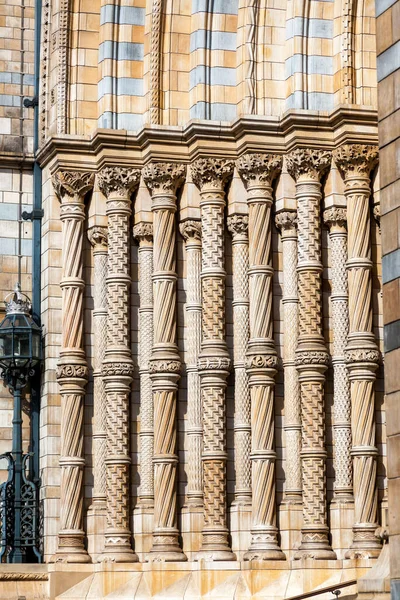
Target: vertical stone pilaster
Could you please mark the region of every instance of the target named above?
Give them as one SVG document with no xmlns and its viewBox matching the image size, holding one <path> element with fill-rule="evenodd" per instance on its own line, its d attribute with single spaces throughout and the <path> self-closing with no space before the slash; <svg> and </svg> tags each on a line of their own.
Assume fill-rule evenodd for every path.
<svg viewBox="0 0 400 600">
<path fill-rule="evenodd" d="M 188 413 L 188 485 L 187 504 L 194 507 L 203 507 L 203 489 L 201 452 L 203 435 L 200 378 L 198 370 L 198 359 L 201 347 L 201 221 L 187 220 L 180 224 L 180 232 L 186 243 L 187 275 L 186 329 L 188 336 L 187 350 L 188 354 L 187 367 Z"/>
<path fill-rule="evenodd" d="M 184 180 L 185 170 L 183 166 L 170 163 L 153 163 L 143 169 L 143 178 L 152 195 L 154 247 L 153 262 L 154 269 L 153 276 L 154 310 L 153 314 L 154 334 L 153 350 L 150 362 L 150 371 L 152 382 L 154 409 L 154 527 L 152 548 L 146 558 L 149 562 L 170 561 L 185 561 L 186 557 L 179 545 L 177 521 L 177 468 L 178 464 L 177 447 L 177 385 L 180 375 L 181 364 L 176 341 L 176 235 L 175 230 L 176 190 Z"/>
<path fill-rule="evenodd" d="M 359 557 L 375 557 L 379 555 L 382 543 L 374 536 L 377 525 L 377 490 L 376 483 L 378 451 L 376 447 L 375 432 L 375 398 L 374 385 L 380 356 L 372 330 L 372 271 L 370 225 L 370 172 L 377 162 L 378 153 L 376 146 L 356 145 L 345 145 L 334 151 L 334 159 L 344 179 L 347 204 L 348 232 L 348 259 L 347 264 L 349 295 L 349 311 L 350 323 L 348 341 L 345 353 L 350 382 L 352 414 L 352 433 L 353 479 L 355 510 L 355 521 L 353 529 L 353 544 L 346 556 L 350 558 Z"/>
<path fill-rule="evenodd" d="M 106 514 L 106 470 L 105 463 L 106 457 L 107 419 L 106 415 L 107 409 L 105 385 L 101 375 L 101 371 L 106 345 L 107 299 L 106 286 L 108 243 L 107 227 L 93 226 L 88 231 L 88 238 L 93 248 L 94 274 L 94 283 L 93 300 L 94 304 L 93 315 L 94 346 L 93 369 L 93 416 L 94 420 L 93 429 L 93 498 L 88 514 L 88 539 L 90 527 L 95 538 L 94 553 L 102 551 L 104 540 L 104 526 Z"/>
<path fill-rule="evenodd" d="M 326 150 L 298 149 L 289 154 L 286 159 L 288 172 L 296 180 L 296 189 L 298 224 L 298 261 L 299 317 L 299 335 L 296 353 L 296 364 L 299 376 L 301 400 L 302 444 L 301 456 L 302 460 L 303 514 L 302 543 L 294 558 L 336 559 L 336 555 L 331 548 L 328 538 L 326 495 L 326 469 L 324 392 L 325 374 L 328 364 L 328 356 L 323 336 L 321 286 L 322 267 L 321 258 L 321 223 L 320 212 L 321 190 L 320 177 L 330 164 L 332 156 Z"/>
<path fill-rule="evenodd" d="M 202 270 L 201 274 L 202 296 L 202 339 L 199 366 L 203 415 L 203 453 L 202 451 L 204 486 L 204 525 L 202 533 L 202 547 L 195 558 L 215 561 L 222 560 L 236 560 L 230 548 L 228 538 L 226 496 L 226 463 L 227 459 L 226 444 L 226 380 L 231 366 L 225 338 L 225 281 L 224 258 L 224 218 L 225 196 L 224 187 L 233 170 L 233 162 L 221 159 L 199 159 L 191 165 L 192 180 L 200 191 L 200 202 L 202 225 Z"/>
<path fill-rule="evenodd" d="M 88 376 L 88 370 L 83 345 L 83 293 L 84 289 L 82 248 L 83 244 L 83 229 L 85 217 L 84 196 L 93 186 L 94 174 L 74 171 L 58 171 L 53 178 L 53 185 L 61 204 L 60 218 L 62 223 L 63 242 L 62 263 L 62 277 L 60 285 L 62 289 L 62 341 L 59 361 L 56 373 L 61 395 L 61 447 L 60 456 L 61 478 L 61 491 L 60 528 L 58 536 L 58 549 L 51 561 L 74 563 L 91 562 L 84 545 L 83 512 L 84 436 L 83 431 L 85 388 Z"/>
<path fill-rule="evenodd" d="M 246 186 L 249 211 L 249 279 L 250 301 L 250 337 L 246 358 L 246 369 L 248 374 L 251 397 L 252 452 L 252 539 L 250 547 L 243 559 L 248 560 L 282 560 L 286 557 L 278 545 L 276 521 L 275 453 L 274 446 L 274 390 L 277 361 L 277 355 L 273 339 L 272 294 L 272 278 L 273 274 L 271 246 L 272 239 L 271 232 L 272 182 L 281 169 L 282 157 L 266 154 L 246 154 L 237 161 L 237 169 Z"/>
<path fill-rule="evenodd" d="M 134 562 L 138 560 L 131 547 L 129 484 L 130 461 L 129 448 L 130 393 L 133 371 L 130 342 L 130 294 L 131 288 L 130 265 L 130 237 L 131 193 L 139 185 L 140 171 L 131 168 L 115 167 L 104 167 L 97 176 L 100 191 L 107 197 L 106 208 L 108 219 L 108 238 L 109 242 L 107 284 L 107 342 L 102 370 L 107 400 L 107 455 L 106 460 L 107 482 L 107 520 L 104 549 L 99 561 Z"/>
<path fill-rule="evenodd" d="M 139 358 L 140 388 L 140 431 L 139 435 L 140 445 L 140 486 L 138 494 L 138 505 L 148 508 L 154 508 L 154 488 L 153 465 L 154 439 L 154 412 L 152 386 L 149 370 L 153 344 L 153 283 L 152 279 L 153 271 L 153 223 L 141 222 L 133 227 L 133 234 L 139 243 L 138 257 L 139 265 L 139 297 L 140 301 L 139 314 L 139 331 L 140 335 Z"/>
<path fill-rule="evenodd" d="M 277 214 L 275 220 L 277 228 L 281 230 L 283 263 L 283 320 L 284 342 L 283 355 L 284 377 L 284 402 L 285 414 L 284 429 L 286 437 L 286 483 L 284 499 L 285 504 L 302 505 L 301 456 L 301 414 L 299 381 L 295 362 L 298 339 L 298 311 L 297 266 L 297 211 L 285 211 Z"/>
</svg>

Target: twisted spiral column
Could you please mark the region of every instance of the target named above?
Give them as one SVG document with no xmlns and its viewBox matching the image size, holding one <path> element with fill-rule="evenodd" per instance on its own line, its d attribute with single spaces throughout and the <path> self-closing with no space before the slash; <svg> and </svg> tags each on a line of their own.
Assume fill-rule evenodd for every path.
<svg viewBox="0 0 400 600">
<path fill-rule="evenodd" d="M 345 356 L 349 375 L 352 412 L 352 437 L 353 479 L 355 510 L 355 522 L 353 528 L 353 543 L 346 557 L 375 557 L 379 555 L 382 543 L 374 536 L 377 525 L 377 488 L 376 484 L 378 451 L 376 447 L 375 432 L 375 399 L 374 384 L 380 356 L 372 330 L 372 273 L 369 196 L 370 197 L 370 172 L 377 162 L 378 154 L 376 146 L 356 145 L 345 145 L 335 150 L 334 159 L 344 179 L 347 204 L 348 234 L 348 258 L 347 265 L 349 296 L 349 313 L 350 321 L 348 341 Z"/>
<path fill-rule="evenodd" d="M 106 506 L 106 467 L 105 469 L 107 428 L 106 405 L 106 394 L 104 382 L 101 375 L 101 369 L 104 358 L 106 345 L 107 301 L 106 286 L 108 243 L 107 231 L 105 227 L 94 226 L 88 230 L 88 238 L 93 248 L 94 272 L 94 291 L 93 295 L 94 305 L 93 315 L 94 345 L 93 377 L 94 381 L 93 404 L 94 404 L 93 451 L 94 475 L 92 510 L 104 510 Z"/>
<path fill-rule="evenodd" d="M 284 336 L 283 347 L 284 385 L 284 400 L 285 416 L 284 427 L 286 438 L 286 483 L 284 499 L 284 504 L 302 504 L 301 457 L 301 413 L 300 390 L 295 360 L 298 340 L 298 309 L 297 268 L 297 211 L 285 211 L 276 215 L 275 221 L 277 228 L 281 230 L 283 265 L 283 326 Z"/>
<path fill-rule="evenodd" d="M 189 506 L 203 507 L 203 491 L 201 455 L 203 434 L 202 425 L 202 415 L 200 381 L 198 369 L 198 359 L 201 347 L 201 225 L 200 221 L 188 220 L 180 223 L 180 231 L 186 243 L 187 277 L 186 328 L 188 336 L 187 349 L 188 354 L 187 363 L 188 417 L 188 438 L 189 442 L 188 453 L 188 489 L 187 497 Z"/>
<path fill-rule="evenodd" d="M 333 354 L 332 358 L 334 381 L 333 425 L 335 449 L 334 458 L 335 478 L 333 503 L 338 504 L 345 504 L 353 501 L 352 463 L 351 456 L 351 408 L 350 385 L 345 360 L 345 350 L 349 329 L 348 290 L 346 269 L 347 253 L 346 208 L 331 207 L 323 212 L 324 223 L 329 227 L 329 233 L 331 248 L 332 280 L 332 292 L 331 296 L 332 308 L 333 338 Z"/>
<path fill-rule="evenodd" d="M 176 201 L 176 189 L 184 181 L 185 170 L 183 166 L 170 163 L 155 163 L 144 167 L 143 178 L 152 195 L 153 226 L 154 244 L 153 264 L 154 268 L 153 277 L 154 310 L 153 314 L 154 340 L 150 366 L 153 393 L 154 411 L 154 527 L 152 549 L 145 559 L 150 562 L 169 561 L 185 561 L 186 557 L 179 545 L 177 521 L 177 468 L 178 464 L 177 447 L 177 385 L 180 375 L 181 364 L 176 341 L 176 284 L 177 280 L 175 248 L 176 240 L 175 223 Z"/>
<path fill-rule="evenodd" d="M 250 303 L 250 336 L 246 357 L 246 369 L 248 374 L 251 398 L 252 456 L 252 542 L 243 560 L 284 560 L 285 556 L 278 545 L 276 519 L 275 453 L 274 446 L 274 391 L 277 357 L 273 337 L 272 298 L 272 278 L 273 274 L 271 250 L 271 232 L 272 182 L 281 169 L 282 157 L 265 154 L 246 154 L 237 161 L 237 169 L 247 189 L 247 201 L 249 208 L 249 281 Z"/>
<path fill-rule="evenodd" d="M 226 493 L 226 380 L 231 366 L 225 338 L 225 281 L 224 258 L 224 218 L 225 196 L 224 187 L 233 170 L 233 162 L 220 159 L 199 159 L 191 165 L 192 180 L 200 191 L 200 202 L 202 226 L 202 265 L 201 278 L 202 300 L 202 341 L 198 365 L 201 381 L 201 393 L 203 413 L 203 446 L 202 455 L 203 467 L 204 523 L 202 534 L 202 546 L 195 558 L 215 561 L 236 559 L 230 548 L 228 539 Z"/>
<path fill-rule="evenodd" d="M 299 334 L 296 355 L 296 364 L 299 376 L 301 400 L 302 444 L 301 456 L 302 464 L 303 510 L 302 543 L 294 558 L 336 559 L 336 555 L 331 548 L 328 538 L 326 495 L 326 471 L 324 386 L 329 357 L 324 343 L 322 323 L 321 278 L 322 274 L 321 251 L 321 233 L 320 212 L 321 190 L 320 178 L 323 172 L 329 167 L 331 159 L 330 153 L 322 150 L 298 149 L 287 156 L 287 169 L 296 182 L 296 189 L 298 224 L 298 266 L 299 312 Z"/>
<path fill-rule="evenodd" d="M 62 341 L 59 360 L 56 373 L 61 395 L 61 448 L 60 452 L 61 486 L 60 529 L 58 535 L 58 546 L 56 554 L 51 558 L 51 562 L 83 563 L 91 561 L 84 546 L 83 509 L 84 436 L 83 429 L 85 388 L 88 377 L 88 369 L 83 348 L 83 294 L 84 290 L 82 245 L 85 214 L 84 205 L 84 196 L 93 186 L 94 174 L 74 171 L 58 171 L 53 178 L 53 186 L 61 204 L 60 218 L 62 223 L 63 246 L 62 257 L 62 278 L 60 284 L 62 291 Z"/>
<path fill-rule="evenodd" d="M 152 280 L 153 270 L 153 227 L 152 223 L 141 222 L 133 227 L 133 234 L 139 243 L 138 257 L 139 265 L 139 297 L 140 301 L 139 312 L 139 329 L 140 335 L 139 358 L 140 390 L 140 431 L 139 435 L 140 445 L 140 486 L 138 494 L 138 502 L 140 506 L 152 508 L 154 503 L 153 453 L 154 449 L 154 412 L 152 386 L 149 369 L 153 343 L 153 284 Z"/>
<path fill-rule="evenodd" d="M 249 338 L 249 284 L 248 279 L 249 257 L 248 228 L 248 216 L 236 214 L 228 218 L 227 225 L 232 237 L 233 267 L 233 312 L 234 334 L 234 367 L 235 377 L 234 400 L 235 407 L 234 412 L 234 456 L 236 477 L 235 482 L 234 503 L 243 505 L 251 504 L 252 491 L 251 486 L 251 462 L 250 458 L 251 446 L 251 408 L 250 391 L 248 383 L 248 376 L 245 366 L 245 355 Z"/>
<path fill-rule="evenodd" d="M 107 407 L 107 449 L 106 464 L 107 520 L 104 549 L 99 561 L 128 562 L 136 562 L 137 558 L 131 547 L 131 539 L 129 507 L 129 474 L 130 466 L 129 443 L 130 399 L 130 386 L 132 381 L 133 371 L 130 342 L 130 290 L 131 286 L 130 267 L 130 237 L 131 193 L 139 185 L 140 171 L 134 169 L 118 167 L 105 167 L 98 174 L 97 179 L 100 191 L 107 197 L 106 209 L 108 220 L 108 239 L 109 243 L 107 285 L 107 308 L 106 348 L 102 369 L 102 373 L 105 384 Z"/>
</svg>

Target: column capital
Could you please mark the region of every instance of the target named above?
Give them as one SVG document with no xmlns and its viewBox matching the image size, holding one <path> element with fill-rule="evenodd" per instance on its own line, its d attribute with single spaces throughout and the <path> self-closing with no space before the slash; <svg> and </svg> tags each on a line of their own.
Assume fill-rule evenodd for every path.
<svg viewBox="0 0 400 600">
<path fill-rule="evenodd" d="M 310 148 L 299 148 L 286 155 L 286 166 L 289 173 L 296 182 L 303 180 L 312 180 L 319 182 L 324 171 L 328 169 L 331 163 L 331 152 L 326 150 L 322 150 Z"/>
<path fill-rule="evenodd" d="M 235 214 L 228 217 L 227 221 L 227 225 L 228 229 L 231 234 L 234 241 L 248 242 L 248 227 L 249 219 L 248 215 L 239 214 Z"/>
<path fill-rule="evenodd" d="M 179 226 L 180 233 L 186 242 L 193 241 L 201 241 L 201 220 L 186 220 L 188 221 L 181 222 Z"/>
<path fill-rule="evenodd" d="M 234 165 L 234 161 L 218 158 L 199 158 L 191 164 L 190 169 L 193 182 L 201 192 L 204 187 L 216 189 L 223 192 L 226 183 L 233 173 Z"/>
<path fill-rule="evenodd" d="M 332 207 L 325 209 L 323 213 L 323 219 L 328 228 L 332 230 L 337 228 L 344 229 L 346 225 L 347 219 L 347 209 L 344 207 L 340 207 L 332 206 Z"/>
<path fill-rule="evenodd" d="M 351 175 L 369 176 L 370 172 L 374 168 L 378 161 L 378 147 L 374 145 L 350 144 L 345 144 L 333 151 L 333 158 L 341 174 L 345 178 Z"/>
<path fill-rule="evenodd" d="M 297 230 L 297 211 L 293 210 L 294 211 L 284 211 L 276 214 L 275 219 L 275 223 L 276 227 L 281 231 L 282 235 L 286 231 Z"/>
<path fill-rule="evenodd" d="M 87 232 L 88 238 L 90 243 L 93 247 L 93 252 L 106 252 L 108 248 L 108 234 L 107 227 L 98 226 L 94 226 L 89 228 Z"/>
<path fill-rule="evenodd" d="M 373 208 L 373 214 L 374 218 L 377 222 L 380 228 L 381 214 L 381 209 L 380 204 L 376 204 Z"/>
<path fill-rule="evenodd" d="M 52 177 L 52 182 L 58 199 L 62 202 L 65 197 L 71 197 L 82 200 L 88 191 L 93 188 L 94 182 L 94 173 L 77 171 L 57 171 Z"/>
<path fill-rule="evenodd" d="M 149 222 L 138 222 L 133 228 L 133 237 L 141 244 L 151 244 L 153 240 L 153 224 Z"/>
<path fill-rule="evenodd" d="M 271 185 L 273 181 L 282 169 L 282 156 L 269 154 L 253 153 L 247 153 L 242 156 L 236 161 L 236 165 L 238 172 L 246 187 L 249 187 Z"/>
<path fill-rule="evenodd" d="M 142 172 L 144 181 L 146 185 L 153 195 L 166 194 L 175 194 L 177 189 L 184 181 L 186 173 L 186 166 L 174 163 L 150 163 L 144 167 Z"/>
<path fill-rule="evenodd" d="M 132 168 L 114 166 L 112 167 L 105 167 L 98 172 L 97 177 L 98 186 L 103 195 L 109 198 L 109 196 L 114 195 L 123 198 L 127 198 L 139 184 L 140 178 L 140 170 Z"/>
</svg>

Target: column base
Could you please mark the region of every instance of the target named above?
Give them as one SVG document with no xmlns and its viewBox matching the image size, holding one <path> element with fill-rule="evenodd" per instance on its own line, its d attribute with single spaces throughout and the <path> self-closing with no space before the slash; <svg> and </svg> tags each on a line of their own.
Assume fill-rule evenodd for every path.
<svg viewBox="0 0 400 600">
<path fill-rule="evenodd" d="M 379 527 L 378 524 L 368 524 L 364 525 L 355 525 L 353 528 L 353 533 L 354 535 L 353 542 L 349 549 L 346 553 L 345 558 L 353 559 L 378 558 L 382 549 L 382 545 L 378 538 L 375 535 L 375 530 Z"/>
<path fill-rule="evenodd" d="M 145 560 L 147 562 L 186 562 L 187 558 L 183 551 L 180 547 L 178 541 L 178 533 L 176 532 L 157 530 L 157 533 L 153 534 L 153 544 L 150 552 L 146 555 Z"/>
<path fill-rule="evenodd" d="M 83 541 L 85 533 L 80 530 L 64 530 L 59 533 L 58 550 L 50 559 L 50 563 L 60 562 L 73 564 L 90 563 L 91 559 L 84 547 Z"/>
<path fill-rule="evenodd" d="M 302 542 L 298 550 L 294 556 L 294 560 L 303 560 L 309 558 L 316 560 L 337 560 L 336 554 L 331 547 L 328 540 L 328 535 L 329 529 L 325 526 L 321 526 L 319 529 L 313 528 L 306 529 L 302 527 Z"/>
<path fill-rule="evenodd" d="M 228 532 L 225 528 L 217 527 L 214 529 L 209 529 L 202 532 L 202 544 L 199 552 L 195 555 L 194 560 L 199 561 L 203 560 L 207 561 L 236 561 L 236 556 L 231 549 L 228 542 Z"/>
<path fill-rule="evenodd" d="M 247 551 L 251 543 L 252 506 L 251 503 L 251 499 L 247 500 L 235 500 L 230 507 L 230 512 L 231 524 L 230 528 L 232 541 L 232 550 L 236 555 L 238 560 L 243 560 L 243 556 Z"/>
<path fill-rule="evenodd" d="M 98 557 L 98 562 L 132 563 L 138 562 L 138 558 L 134 551 L 131 549 L 130 533 L 122 533 L 117 530 L 113 532 L 109 530 L 105 535 L 105 540 L 104 549 L 102 555 Z"/>
<path fill-rule="evenodd" d="M 260 531 L 254 530 L 252 532 L 252 541 L 249 549 L 246 553 L 243 558 L 244 561 L 255 561 L 286 560 L 286 556 L 279 547 L 277 539 L 277 528 L 272 528 L 272 527 L 267 530 Z"/>
</svg>

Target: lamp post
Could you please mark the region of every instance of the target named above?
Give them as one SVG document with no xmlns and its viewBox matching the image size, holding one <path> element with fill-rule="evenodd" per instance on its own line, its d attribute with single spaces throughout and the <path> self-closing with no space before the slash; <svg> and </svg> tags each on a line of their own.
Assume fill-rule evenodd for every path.
<svg viewBox="0 0 400 600">
<path fill-rule="evenodd" d="M 21 294 L 19 282 L 6 301 L 6 316 L 0 324 L 0 369 L 2 378 L 14 397 L 12 444 L 12 452 L 0 456 L 8 461 L 8 480 L 0 485 L 0 562 L 5 555 L 8 563 L 20 563 L 27 562 L 27 551 L 30 547 L 38 562 L 41 562 L 41 555 L 37 547 L 37 487 L 28 477 L 26 467 L 31 453 L 24 454 L 22 450 L 22 407 L 21 392 L 28 383 L 41 359 L 41 328 L 32 320 L 30 299 L 25 295 Z"/>
</svg>

